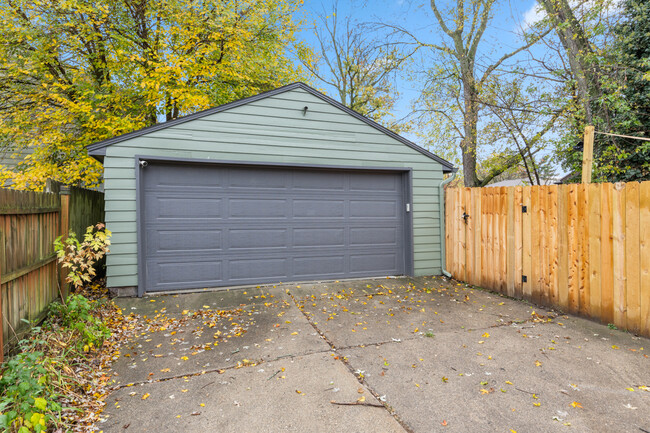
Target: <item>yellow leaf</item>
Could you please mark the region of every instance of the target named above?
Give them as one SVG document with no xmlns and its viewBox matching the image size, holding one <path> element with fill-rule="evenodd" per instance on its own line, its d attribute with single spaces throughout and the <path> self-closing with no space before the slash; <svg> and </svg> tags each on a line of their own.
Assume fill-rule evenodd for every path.
<svg viewBox="0 0 650 433">
<path fill-rule="evenodd" d="M 150 395 L 151 394 L 148 393 L 144 394 L 141 398 L 142 400 L 146 400 Z"/>
<path fill-rule="evenodd" d="M 486 332 L 481 336 L 484 338 L 489 338 L 490 336 L 491 335 L 487 332 Z"/>
<path fill-rule="evenodd" d="M 578 402 L 574 401 L 569 405 L 575 408 L 583 408 L 583 406 Z"/>
</svg>

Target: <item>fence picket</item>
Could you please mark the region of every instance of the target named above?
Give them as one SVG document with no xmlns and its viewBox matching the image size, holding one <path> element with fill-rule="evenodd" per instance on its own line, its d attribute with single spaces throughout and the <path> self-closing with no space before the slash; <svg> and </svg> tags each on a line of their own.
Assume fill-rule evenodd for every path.
<svg viewBox="0 0 650 433">
<path fill-rule="evenodd" d="M 640 246 L 640 316 L 641 322 L 639 326 L 640 331 L 643 335 L 650 336 L 650 182 L 644 182 L 640 184 L 639 195 L 640 213 L 639 220 L 640 234 L 639 232 Z"/>
<path fill-rule="evenodd" d="M 514 289 L 515 291 L 513 296 L 522 297 L 522 284 L 523 266 L 522 262 L 523 258 L 522 221 L 522 187 L 516 187 L 514 190 L 514 204 L 513 208 L 514 218 L 514 235 L 515 249 L 514 254 L 515 258 L 514 283 Z"/>
<path fill-rule="evenodd" d="M 505 211 L 507 220 L 506 223 L 507 238 L 506 251 L 507 255 L 506 276 L 506 289 L 508 296 L 515 296 L 515 280 L 514 276 L 515 272 L 515 256 L 516 252 L 515 239 L 514 214 L 514 208 L 515 192 L 513 188 L 507 189 L 506 193 L 507 207 Z"/>
<path fill-rule="evenodd" d="M 627 328 L 634 332 L 638 331 L 639 325 L 641 321 L 640 308 L 640 259 L 639 252 L 640 248 L 639 215 L 639 184 L 635 182 L 626 183 L 626 196 L 625 213 L 626 217 L 625 234 L 625 248 L 626 266 L 625 270 L 626 288 L 627 318 Z"/>
<path fill-rule="evenodd" d="M 557 305 L 563 310 L 568 311 L 569 307 L 569 252 L 568 229 L 568 213 L 569 189 L 565 184 L 558 187 L 558 217 L 557 221 L 558 233 L 558 269 L 557 273 L 558 295 Z"/>
<path fill-rule="evenodd" d="M 614 285 L 613 291 L 614 305 L 614 324 L 619 327 L 623 328 L 627 327 L 625 308 L 626 303 L 625 286 L 625 191 L 623 183 L 616 183 L 613 189 L 612 212 L 613 234 L 613 263 Z"/>
<path fill-rule="evenodd" d="M 600 226 L 601 234 L 600 240 L 601 248 L 601 318 L 604 323 L 613 323 L 614 319 L 614 312 L 613 307 L 614 303 L 613 294 L 614 279 L 613 274 L 613 255 L 612 257 L 613 245 L 612 194 L 613 185 L 609 183 L 601 184 L 601 211 L 600 215 L 601 227 Z"/>
<path fill-rule="evenodd" d="M 588 188 L 589 202 L 588 216 L 589 232 L 588 244 L 589 248 L 589 262 L 588 266 L 589 278 L 589 313 L 590 317 L 601 317 L 601 301 L 602 297 L 601 286 L 601 271 L 602 267 L 601 248 L 601 186 L 598 184 L 590 184 Z"/>
<path fill-rule="evenodd" d="M 449 189 L 446 204 L 455 211 L 447 213 L 448 249 L 454 248 L 449 256 L 454 262 L 455 276 L 472 284 L 595 319 L 650 336 L 650 182 L 632 183 L 491 188 Z M 463 211 L 470 215 L 466 225 L 462 219 Z M 524 275 L 528 281 L 521 282 Z"/>
</svg>

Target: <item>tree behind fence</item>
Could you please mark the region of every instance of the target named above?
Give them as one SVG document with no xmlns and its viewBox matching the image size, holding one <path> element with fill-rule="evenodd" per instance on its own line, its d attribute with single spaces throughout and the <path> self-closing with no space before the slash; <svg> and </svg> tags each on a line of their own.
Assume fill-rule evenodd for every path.
<svg viewBox="0 0 650 433">
<path fill-rule="evenodd" d="M 69 188 L 54 184 L 49 187 L 52 192 L 42 193 L 0 189 L 0 322 L 2 326 L 0 337 L 0 360 L 7 349 L 14 346 L 16 342 L 29 326 L 24 321 L 38 321 L 45 314 L 48 304 L 58 297 L 60 284 L 53 244 L 56 237 L 74 231 L 79 235 L 83 234 L 86 227 L 104 220 L 104 206 L 103 193 L 74 187 Z M 66 294 L 66 288 L 62 286 L 62 293 Z"/>
<path fill-rule="evenodd" d="M 650 182 L 632 183 L 517 187 L 453 188 L 446 191 L 446 265 L 454 278 L 514 297 L 526 299 L 538 304 L 557 307 L 563 311 L 588 317 L 650 337 Z"/>
</svg>

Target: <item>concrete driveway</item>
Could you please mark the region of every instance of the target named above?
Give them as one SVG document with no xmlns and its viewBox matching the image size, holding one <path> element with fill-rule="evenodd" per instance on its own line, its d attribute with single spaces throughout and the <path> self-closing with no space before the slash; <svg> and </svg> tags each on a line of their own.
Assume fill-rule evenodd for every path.
<svg viewBox="0 0 650 433">
<path fill-rule="evenodd" d="M 650 432 L 650 341 L 582 319 L 565 316 L 438 277 L 366 280 L 281 286 L 115 300 L 126 312 L 139 314 L 147 329 L 126 347 L 113 366 L 116 390 L 110 395 L 100 428 L 105 432 L 338 432 Z"/>
</svg>

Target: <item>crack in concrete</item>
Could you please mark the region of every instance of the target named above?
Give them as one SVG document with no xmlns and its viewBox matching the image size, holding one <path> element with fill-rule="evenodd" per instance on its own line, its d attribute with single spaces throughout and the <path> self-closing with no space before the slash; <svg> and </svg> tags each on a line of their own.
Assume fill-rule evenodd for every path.
<svg viewBox="0 0 650 433">
<path fill-rule="evenodd" d="M 109 389 L 112 391 L 116 391 L 121 389 L 138 385 L 153 384 L 178 379 L 184 379 L 190 377 L 195 377 L 215 373 L 223 374 L 225 371 L 243 368 L 253 367 L 278 361 L 282 359 L 323 354 L 332 352 L 332 350 L 319 350 L 296 354 L 289 354 L 278 356 L 272 359 L 255 361 L 254 364 L 246 365 L 234 365 L 222 367 L 217 367 L 204 370 L 199 372 L 179 374 L 174 376 L 164 377 L 163 378 L 140 381 L 117 385 Z"/>
<path fill-rule="evenodd" d="M 386 402 L 382 400 L 378 392 L 366 382 L 364 378 L 356 373 L 345 357 L 339 354 L 335 359 L 338 359 L 348 370 L 359 383 L 365 387 L 386 410 L 404 430 L 406 433 L 414 433 L 413 428 L 406 423 L 392 407 Z M 286 293 L 290 296 L 296 308 L 300 311 L 311 326 L 330 347 L 333 352 L 337 353 L 341 350 L 347 349 L 349 347 L 337 348 L 336 346 L 326 335 L 311 319 L 308 314 L 304 312 L 291 292 L 287 289 Z M 368 344 L 364 346 L 377 345 L 379 344 Z"/>
</svg>

